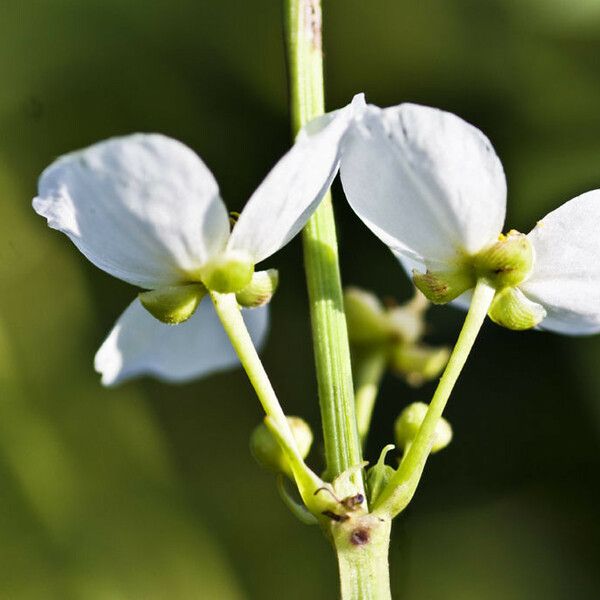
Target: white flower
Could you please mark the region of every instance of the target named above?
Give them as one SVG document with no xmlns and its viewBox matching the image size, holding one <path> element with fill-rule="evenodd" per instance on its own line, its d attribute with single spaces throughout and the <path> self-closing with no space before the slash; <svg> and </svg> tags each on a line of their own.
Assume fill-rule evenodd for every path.
<svg viewBox="0 0 600 600">
<path fill-rule="evenodd" d="M 506 182 L 501 163 L 487 138 L 477 129 L 455 115 L 432 108 L 410 104 L 383 109 L 370 105 L 355 113 L 346 135 L 340 139 L 342 184 L 350 205 L 367 226 L 391 249 L 409 271 L 428 272 L 429 283 L 446 281 L 461 293 L 472 286 L 483 259 L 497 258 L 500 246 L 507 241 L 517 243 L 527 251 L 518 275 L 506 289 L 510 302 L 498 308 L 497 314 L 508 309 L 519 325 L 524 317 L 529 326 L 539 323 L 542 328 L 568 334 L 592 334 L 600 330 L 600 190 L 591 191 L 575 198 L 544 217 L 526 237 L 519 234 L 499 238 L 505 218 Z M 503 299 L 501 282 L 495 302 Z M 469 300 L 469 292 L 458 299 L 463 304 Z"/>
<path fill-rule="evenodd" d="M 38 195 L 33 202 L 34 210 L 47 219 L 49 226 L 64 232 L 90 261 L 109 274 L 146 290 L 181 290 L 181 286 L 201 283 L 190 289 L 237 292 L 249 282 L 255 265 L 277 251 L 298 233 L 316 207 L 335 174 L 338 165 L 339 139 L 346 129 L 344 119 L 338 119 L 332 126 L 302 133 L 293 147 L 276 165 L 251 197 L 231 233 L 229 217 L 214 177 L 198 156 L 182 143 L 158 134 L 140 134 L 108 140 L 60 158 L 45 170 L 40 178 Z M 190 319 L 176 326 L 162 323 L 153 318 L 136 298 L 123 314 L 96 355 L 95 364 L 104 384 L 111 385 L 145 372 L 167 380 L 183 381 L 237 364 L 234 352 L 219 324 L 209 299 L 205 299 Z M 267 306 L 243 312 L 255 344 L 261 345 L 268 325 Z M 202 297 L 200 293 L 187 316 L 191 315 Z"/>
</svg>

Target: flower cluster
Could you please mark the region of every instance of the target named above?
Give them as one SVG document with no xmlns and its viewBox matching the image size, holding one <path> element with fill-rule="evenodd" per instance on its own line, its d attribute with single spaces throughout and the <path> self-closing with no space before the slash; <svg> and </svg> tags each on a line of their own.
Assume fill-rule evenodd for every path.
<svg viewBox="0 0 600 600">
<path fill-rule="evenodd" d="M 387 300 L 387 306 L 382 305 L 376 296 L 364 290 L 352 287 L 345 290 L 344 301 L 353 362 L 356 366 L 368 355 L 377 352 L 383 355 L 385 363 L 394 373 L 403 378 L 412 386 L 418 386 L 439 376 L 448 361 L 450 351 L 446 346 L 434 347 L 422 343 L 422 339 L 426 332 L 425 313 L 429 304 L 426 298 L 418 291 L 411 300 L 399 306 L 392 300 Z"/>
<path fill-rule="evenodd" d="M 502 236 L 507 190 L 503 168 L 488 139 L 480 131 L 451 113 L 410 103 L 384 109 L 367 104 L 360 94 L 349 106 L 316 119 L 301 131 L 293 147 L 275 166 L 249 200 L 232 228 L 215 179 L 200 158 L 184 144 L 160 135 L 135 135 L 109 140 L 60 158 L 43 172 L 33 207 L 54 228 L 66 233 L 81 252 L 100 269 L 143 290 L 122 315 L 96 355 L 95 366 L 108 386 L 145 372 L 176 382 L 235 365 L 236 357 L 217 320 L 211 303 L 202 299 L 209 293 L 235 293 L 239 303 L 247 308 L 245 320 L 256 346 L 262 345 L 268 325 L 267 304 L 277 283 L 274 272 L 255 272 L 255 266 L 273 254 L 300 232 L 340 168 L 343 187 L 351 207 L 373 233 L 393 251 L 419 288 L 432 302 L 466 305 L 477 280 L 484 278 L 497 290 L 489 314 L 494 321 L 511 329 L 542 328 L 568 334 L 588 334 L 600 331 L 600 238 L 596 232 L 600 216 L 600 191 L 591 191 L 571 200 L 542 219 L 527 236 L 512 231 Z"/>
</svg>

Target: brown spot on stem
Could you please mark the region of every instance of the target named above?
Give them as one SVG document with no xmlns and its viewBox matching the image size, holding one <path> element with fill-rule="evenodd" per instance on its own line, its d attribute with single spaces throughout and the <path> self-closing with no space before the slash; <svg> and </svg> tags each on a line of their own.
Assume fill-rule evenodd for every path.
<svg viewBox="0 0 600 600">
<path fill-rule="evenodd" d="M 364 545 L 368 543 L 370 539 L 370 531 L 366 528 L 360 527 L 351 531 L 350 540 L 351 543 L 356 546 L 360 546 Z"/>
<path fill-rule="evenodd" d="M 305 0 L 304 6 L 305 14 L 305 22 L 310 35 L 313 47 L 317 50 L 320 50 L 322 46 L 322 15 L 320 3 L 320 0 Z"/>
</svg>

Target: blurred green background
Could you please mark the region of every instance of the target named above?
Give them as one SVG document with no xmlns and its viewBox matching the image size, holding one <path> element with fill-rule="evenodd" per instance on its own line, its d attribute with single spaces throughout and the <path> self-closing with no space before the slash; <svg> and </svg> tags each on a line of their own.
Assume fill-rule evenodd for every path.
<svg viewBox="0 0 600 600">
<path fill-rule="evenodd" d="M 93 353 L 136 291 L 94 268 L 63 236 L 48 229 L 29 207 L 40 171 L 58 155 L 116 134 L 157 130 L 192 145 L 214 172 L 230 209 L 238 209 L 289 144 L 280 2 L 273 0 L 0 0 L 0 598 L 12 600 L 299 599 L 331 599 L 338 595 L 334 557 L 318 531 L 297 523 L 279 501 L 272 478 L 254 465 L 246 445 L 249 434 L 262 415 L 244 375 L 240 370 L 183 386 L 168 386 L 147 379 L 112 390 L 102 389 L 92 367 Z M 446 413 L 456 430 L 453 445 L 432 459 L 416 499 L 395 526 L 391 554 L 394 594 L 406 600 L 597 599 L 600 523 L 598 486 L 600 407 L 600 338 L 574 339 L 542 333 L 513 334 L 488 323 Z M 572 196 L 600 185 L 600 3 L 596 0 L 332 0 L 324 2 L 328 106 L 342 106 L 359 90 L 380 106 L 413 100 L 454 111 L 487 132 L 504 163 L 509 183 L 508 224 L 527 232 L 538 218 Z M 318 432 L 319 422 L 300 245 L 297 239 L 268 263 L 281 269 L 281 287 L 272 306 L 272 330 L 263 358 L 288 413 L 304 415 Z M 349 212 L 336 186 L 344 281 L 403 299 L 410 295 L 408 282 L 390 254 Z M 393 418 L 407 402 L 428 399 L 432 386 L 415 391 L 391 376 L 385 380 L 368 449 L 371 460 L 391 438 Z M 453 343 L 462 317 L 451 308 L 432 309 L 430 342 Z M 318 446 L 312 453 L 313 465 L 322 463 Z"/>
</svg>

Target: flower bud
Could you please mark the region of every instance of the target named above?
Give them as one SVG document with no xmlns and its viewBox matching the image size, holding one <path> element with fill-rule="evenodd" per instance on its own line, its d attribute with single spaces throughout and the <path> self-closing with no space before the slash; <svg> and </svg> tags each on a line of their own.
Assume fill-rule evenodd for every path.
<svg viewBox="0 0 600 600">
<path fill-rule="evenodd" d="M 448 361 L 450 354 L 449 348 L 445 347 L 431 347 L 424 345 L 399 343 L 393 349 L 390 356 L 390 367 L 398 374 L 404 377 L 409 384 L 413 386 L 418 386 L 437 377 L 442 372 Z"/>
<path fill-rule="evenodd" d="M 195 311 L 199 303 L 207 292 L 205 286 L 199 283 L 176 286 L 166 286 L 158 289 L 140 293 L 138 297 L 143 306 L 158 320 L 168 324 L 177 324 L 185 321 L 190 318 Z"/>
<path fill-rule="evenodd" d="M 489 310 L 488 314 L 493 321 L 499 325 L 512 330 L 524 330 L 532 328 L 539 324 L 546 317 L 546 311 L 541 305 L 533 302 L 526 298 L 524 294 L 517 288 L 506 288 L 496 293 Z"/>
<path fill-rule="evenodd" d="M 534 255 L 533 247 L 527 236 L 512 229 L 507 235 L 500 235 L 499 240 L 491 246 L 478 254 L 475 258 L 475 265 L 478 275 L 487 279 L 497 289 L 516 286 L 525 280 L 531 271 L 533 265 Z"/>
<path fill-rule="evenodd" d="M 474 275 L 471 269 L 466 266 L 452 271 L 438 272 L 428 271 L 424 274 L 413 269 L 413 281 L 415 285 L 425 296 L 429 300 L 435 304 L 445 304 L 457 298 L 466 291 L 474 287 L 476 282 Z"/>
<path fill-rule="evenodd" d="M 395 423 L 395 434 L 396 440 L 399 446 L 405 449 L 413 442 L 424 420 L 428 410 L 428 404 L 417 402 L 411 404 L 402 411 Z M 452 439 L 452 429 L 447 420 L 441 417 L 436 425 L 434 439 L 431 452 L 434 453 L 446 447 Z"/>
<path fill-rule="evenodd" d="M 277 473 L 283 473 L 292 478 L 292 471 L 288 461 L 281 447 L 265 423 L 261 423 L 253 431 L 250 438 L 250 448 L 254 457 L 261 466 Z M 288 416 L 287 420 L 297 445 L 300 454 L 303 459 L 308 455 L 313 440 L 313 436 L 310 427 L 303 419 L 293 416 Z"/>
<path fill-rule="evenodd" d="M 221 293 L 234 293 L 243 290 L 251 281 L 254 270 L 254 265 L 249 255 L 243 252 L 237 251 L 228 251 L 209 260 L 201 269 L 201 277 L 202 281 L 209 290 L 215 291 Z"/>
<path fill-rule="evenodd" d="M 369 504 L 374 505 L 383 490 L 384 490 L 395 471 L 391 466 L 385 464 L 385 459 L 388 452 L 394 449 L 394 445 L 390 444 L 385 446 L 381 452 L 377 463 L 367 471 L 367 486 L 369 494 Z"/>
<path fill-rule="evenodd" d="M 362 345 L 383 343 L 388 339 L 390 332 L 385 310 L 375 295 L 355 287 L 348 287 L 344 293 L 344 302 L 349 338 L 352 343 Z"/>
<path fill-rule="evenodd" d="M 253 275 L 250 283 L 239 292 L 236 293 L 237 303 L 246 308 L 255 308 L 263 305 L 269 303 L 278 286 L 279 278 L 277 269 L 268 269 L 270 270 L 255 272 Z"/>
</svg>

